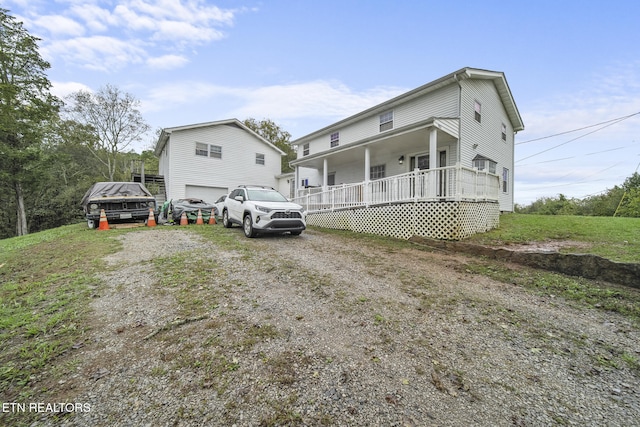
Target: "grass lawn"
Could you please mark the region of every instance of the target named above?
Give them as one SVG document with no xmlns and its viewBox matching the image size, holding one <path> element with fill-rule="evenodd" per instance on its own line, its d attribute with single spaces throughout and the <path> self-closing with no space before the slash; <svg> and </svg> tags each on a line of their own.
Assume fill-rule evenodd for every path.
<svg viewBox="0 0 640 427">
<path fill-rule="evenodd" d="M 553 241 L 575 241 L 583 244 L 566 248 L 564 252 L 583 253 L 592 253 L 615 261 L 636 263 L 640 262 L 640 218 L 565 216 L 518 214 L 513 213 L 501 215 L 499 228 L 486 233 L 478 234 L 467 239 L 468 242 L 489 245 L 498 245 Z"/>
</svg>

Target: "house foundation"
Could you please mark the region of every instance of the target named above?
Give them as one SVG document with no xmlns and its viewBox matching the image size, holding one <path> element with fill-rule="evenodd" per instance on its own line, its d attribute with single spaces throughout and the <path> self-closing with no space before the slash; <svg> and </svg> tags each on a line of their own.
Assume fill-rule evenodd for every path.
<svg viewBox="0 0 640 427">
<path fill-rule="evenodd" d="M 347 210 L 327 211 L 307 214 L 307 225 L 375 234 L 403 239 L 408 239 L 414 236 L 418 236 L 443 240 L 461 240 L 471 235 L 498 227 L 500 214 L 499 203 L 490 201 L 436 201 L 432 202 L 412 202 L 389 205 L 372 206 Z"/>
</svg>

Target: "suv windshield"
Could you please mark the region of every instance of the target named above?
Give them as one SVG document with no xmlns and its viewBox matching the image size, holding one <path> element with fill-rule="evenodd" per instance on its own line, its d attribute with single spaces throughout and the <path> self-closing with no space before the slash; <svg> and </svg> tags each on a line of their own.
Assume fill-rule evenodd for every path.
<svg viewBox="0 0 640 427">
<path fill-rule="evenodd" d="M 277 202 L 286 202 L 288 201 L 283 195 L 278 192 L 273 190 L 261 189 L 247 189 L 248 199 L 254 201 Z"/>
</svg>

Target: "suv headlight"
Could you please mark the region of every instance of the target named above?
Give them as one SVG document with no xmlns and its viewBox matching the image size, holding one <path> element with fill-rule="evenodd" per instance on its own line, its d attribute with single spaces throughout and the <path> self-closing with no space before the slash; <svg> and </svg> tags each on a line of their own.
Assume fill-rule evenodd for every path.
<svg viewBox="0 0 640 427">
<path fill-rule="evenodd" d="M 261 211 L 259 212 L 269 213 L 272 209 L 265 207 L 257 205 L 255 206 L 256 210 Z"/>
</svg>

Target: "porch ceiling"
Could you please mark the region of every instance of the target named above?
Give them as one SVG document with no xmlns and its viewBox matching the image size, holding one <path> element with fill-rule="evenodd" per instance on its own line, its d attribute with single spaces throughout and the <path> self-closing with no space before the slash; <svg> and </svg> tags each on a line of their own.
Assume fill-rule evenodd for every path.
<svg viewBox="0 0 640 427">
<path fill-rule="evenodd" d="M 370 148 L 372 156 L 375 152 L 376 157 L 389 157 L 410 154 L 418 152 L 427 152 L 429 149 L 429 129 L 422 128 L 394 135 L 391 135 L 373 140 L 364 143 L 352 144 L 303 158 L 298 159 L 293 163 L 297 166 L 318 169 L 322 169 L 325 157 L 332 166 L 358 162 L 362 162 L 364 158 L 365 146 Z M 438 146 L 447 145 L 456 143 L 457 139 L 448 133 L 438 129 L 437 134 Z"/>
</svg>

